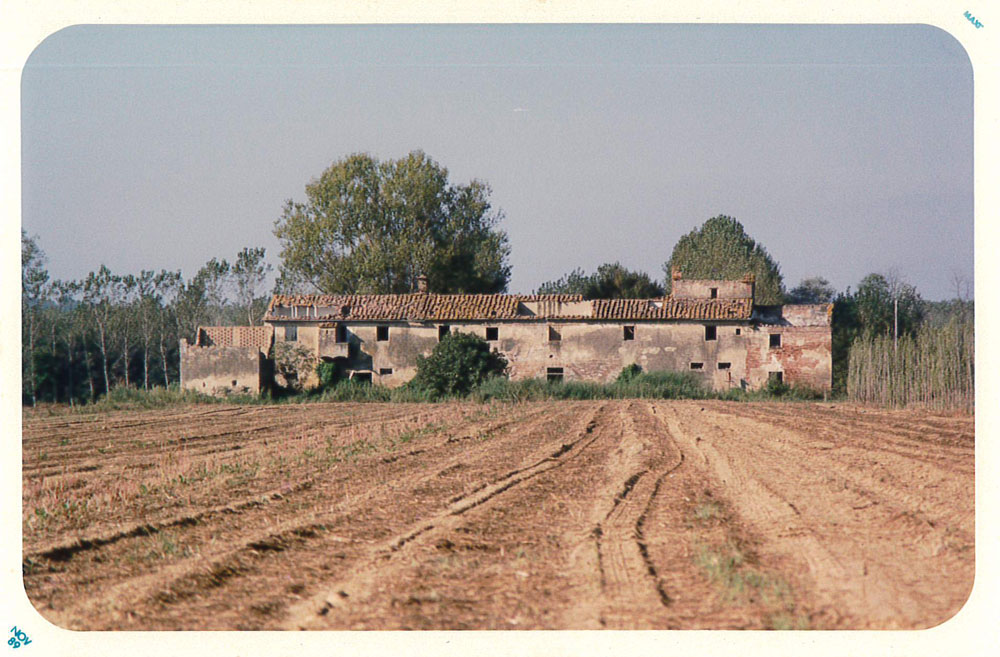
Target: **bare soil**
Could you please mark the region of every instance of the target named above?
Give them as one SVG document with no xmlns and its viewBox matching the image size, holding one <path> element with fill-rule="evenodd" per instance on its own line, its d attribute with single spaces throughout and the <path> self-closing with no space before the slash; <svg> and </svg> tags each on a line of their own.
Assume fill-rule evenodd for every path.
<svg viewBox="0 0 1000 657">
<path fill-rule="evenodd" d="M 78 630 L 145 629 L 910 629 L 931 627 L 955 615 L 971 591 L 974 575 L 974 417 L 915 411 L 886 411 L 831 404 L 630 401 L 519 403 L 515 404 L 317 404 L 269 406 L 199 406 L 92 414 L 25 412 L 23 436 L 23 562 L 25 591 L 40 613 L 59 626 Z"/>
</svg>

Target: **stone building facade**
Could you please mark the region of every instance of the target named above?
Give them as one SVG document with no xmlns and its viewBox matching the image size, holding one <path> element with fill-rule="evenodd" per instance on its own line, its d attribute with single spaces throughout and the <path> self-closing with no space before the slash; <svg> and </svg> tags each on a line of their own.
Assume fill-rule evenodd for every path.
<svg viewBox="0 0 1000 657">
<path fill-rule="evenodd" d="M 441 295 L 422 292 L 398 295 L 280 295 L 273 297 L 263 321 L 274 339 L 273 352 L 291 347 L 308 353 L 314 363 L 323 360 L 334 363 L 342 377 L 362 379 L 389 386 L 401 385 L 415 376 L 417 355 L 427 355 L 447 332 L 457 331 L 479 335 L 509 360 L 511 379 L 540 378 L 567 380 L 612 381 L 626 365 L 637 364 L 645 371 L 670 370 L 696 372 L 714 389 L 759 388 L 772 378 L 825 390 L 830 388 L 832 372 L 831 304 L 759 306 L 753 304 L 754 280 L 749 276 L 740 281 L 685 280 L 675 274 L 672 294 L 666 298 L 586 300 L 578 295 Z M 200 346 L 182 347 L 182 357 L 195 361 Z M 307 368 L 300 383 L 307 387 L 315 382 L 313 368 Z M 242 359 L 247 381 L 252 377 L 251 356 Z M 239 378 L 213 375 L 218 380 L 240 382 Z"/>
</svg>

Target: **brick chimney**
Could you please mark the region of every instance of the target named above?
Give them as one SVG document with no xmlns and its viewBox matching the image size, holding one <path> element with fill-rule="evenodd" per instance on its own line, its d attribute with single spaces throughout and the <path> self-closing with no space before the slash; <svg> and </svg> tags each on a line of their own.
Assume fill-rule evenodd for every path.
<svg viewBox="0 0 1000 657">
<path fill-rule="evenodd" d="M 428 293 L 428 279 L 426 275 L 420 275 L 416 277 L 417 287 L 417 293 Z"/>
</svg>

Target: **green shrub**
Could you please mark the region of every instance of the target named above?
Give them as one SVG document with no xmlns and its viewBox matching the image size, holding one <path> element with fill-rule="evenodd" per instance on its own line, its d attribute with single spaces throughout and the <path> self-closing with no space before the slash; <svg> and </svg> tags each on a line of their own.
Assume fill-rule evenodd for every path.
<svg viewBox="0 0 1000 657">
<path fill-rule="evenodd" d="M 333 362 L 325 361 L 320 361 L 316 366 L 316 374 L 319 381 L 319 388 L 324 389 L 330 388 L 336 385 L 339 377 L 337 367 Z"/>
<path fill-rule="evenodd" d="M 642 373 L 642 368 L 638 364 L 634 363 L 623 368 L 616 379 L 616 383 L 627 383 Z"/>
<path fill-rule="evenodd" d="M 434 348 L 429 357 L 417 356 L 417 373 L 411 383 L 412 388 L 425 391 L 438 396 L 468 394 L 476 386 L 493 377 L 503 376 L 508 366 L 507 360 L 496 351 L 491 351 L 488 343 L 480 337 L 470 334 L 456 332 L 446 335 Z"/>
<path fill-rule="evenodd" d="M 790 386 L 777 378 L 770 378 L 767 383 L 764 389 L 769 396 L 780 397 L 789 392 Z"/>
</svg>

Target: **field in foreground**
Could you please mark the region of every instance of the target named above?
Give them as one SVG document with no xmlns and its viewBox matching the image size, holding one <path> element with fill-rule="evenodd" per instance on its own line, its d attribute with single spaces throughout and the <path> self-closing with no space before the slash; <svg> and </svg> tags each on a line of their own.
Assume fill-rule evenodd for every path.
<svg viewBox="0 0 1000 657">
<path fill-rule="evenodd" d="M 813 404 L 637 401 L 500 404 L 320 404 L 240 407 L 218 406 L 47 416 L 25 411 L 23 436 L 24 583 L 28 596 L 43 616 L 63 627 L 78 629 L 543 629 L 927 628 L 958 612 L 971 589 L 974 573 L 974 418 Z"/>
</svg>

